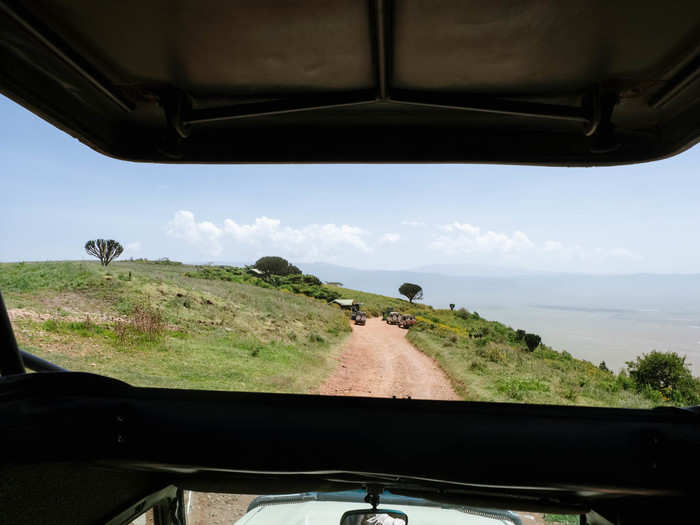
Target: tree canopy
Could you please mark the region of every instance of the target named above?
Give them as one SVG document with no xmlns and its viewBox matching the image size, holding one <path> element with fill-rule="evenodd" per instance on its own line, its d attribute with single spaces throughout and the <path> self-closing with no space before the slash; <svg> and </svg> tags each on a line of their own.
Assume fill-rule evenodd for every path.
<svg viewBox="0 0 700 525">
<path fill-rule="evenodd" d="M 254 265 L 255 268 L 269 275 L 278 275 L 283 276 L 302 273 L 300 269 L 294 265 L 290 264 L 286 259 L 276 256 L 266 256 L 257 260 Z"/>
<path fill-rule="evenodd" d="M 538 334 L 526 333 L 524 336 L 525 343 L 529 351 L 534 351 L 541 343 L 541 338 Z"/>
<path fill-rule="evenodd" d="M 412 304 L 414 300 L 421 300 L 423 297 L 423 292 L 422 287 L 416 284 L 410 283 L 403 283 L 398 290 L 400 294 L 406 296 Z"/>
<path fill-rule="evenodd" d="M 107 266 L 112 260 L 120 256 L 123 252 L 123 248 L 121 244 L 114 240 L 96 239 L 87 241 L 84 248 L 88 254 L 98 258 L 103 266 Z"/>
<path fill-rule="evenodd" d="M 679 355 L 675 352 L 665 352 L 653 351 L 638 358 L 634 361 L 627 362 L 630 375 L 636 383 L 638 390 L 642 391 L 648 388 L 660 393 L 665 400 L 669 400 L 679 404 L 697 404 L 700 400 L 700 386 L 693 376 L 686 362 L 686 357 Z"/>
</svg>

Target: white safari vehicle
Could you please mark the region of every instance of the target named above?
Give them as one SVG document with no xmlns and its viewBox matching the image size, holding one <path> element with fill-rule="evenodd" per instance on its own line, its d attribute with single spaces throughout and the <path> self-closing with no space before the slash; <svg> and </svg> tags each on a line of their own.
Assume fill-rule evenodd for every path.
<svg viewBox="0 0 700 525">
<path fill-rule="evenodd" d="M 410 525 L 472 525 L 523 525 L 518 515 L 510 511 L 433 503 L 424 499 L 400 496 L 386 492 L 382 494 L 378 507 L 372 509 L 365 499 L 366 492 L 361 490 L 325 493 L 321 492 L 311 492 L 285 495 L 259 496 L 252 501 L 246 513 L 235 525 Z"/>
</svg>

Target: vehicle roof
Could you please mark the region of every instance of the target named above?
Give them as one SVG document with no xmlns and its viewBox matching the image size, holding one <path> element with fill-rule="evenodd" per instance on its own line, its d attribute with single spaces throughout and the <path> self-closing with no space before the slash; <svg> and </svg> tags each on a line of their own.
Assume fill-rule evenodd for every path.
<svg viewBox="0 0 700 525">
<path fill-rule="evenodd" d="M 351 306 L 355 304 L 353 299 L 336 299 L 332 301 L 332 302 L 336 303 L 342 306 Z"/>
<path fill-rule="evenodd" d="M 213 2 L 150 0 L 129 3 L 68 0 L 16 2 L 0 1 L 0 91 L 100 152 L 122 159 L 164 162 L 485 162 L 555 165 L 600 165 L 646 161 L 678 153 L 696 143 L 700 134 L 700 3 L 695 0 L 591 2 L 510 1 L 485 3 L 476 0 L 431 2 L 409 0 L 254 2 Z"/>
</svg>

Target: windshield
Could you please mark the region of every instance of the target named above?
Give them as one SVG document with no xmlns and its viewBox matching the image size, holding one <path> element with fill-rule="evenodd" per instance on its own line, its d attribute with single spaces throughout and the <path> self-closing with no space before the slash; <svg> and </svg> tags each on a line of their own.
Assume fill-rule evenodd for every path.
<svg viewBox="0 0 700 525">
<path fill-rule="evenodd" d="M 167 165 L 126 163 L 103 157 L 4 98 L 0 103 L 2 119 L 3 210 L 0 285 L 21 348 L 66 368 L 108 375 L 139 386 L 631 407 L 697 404 L 700 327 L 700 253 L 692 241 L 700 221 L 696 204 L 700 193 L 695 170 L 700 160 L 697 147 L 672 159 L 644 165 L 590 169 L 444 165 L 251 165 L 245 166 Z M 361 172 L 364 185 L 347 184 Z"/>
<path fill-rule="evenodd" d="M 0 287 L 20 349 L 67 369 L 105 375 L 138 386 L 193 389 L 638 408 L 694 405 L 700 401 L 700 384 L 695 372 L 700 364 L 700 254 L 693 240 L 700 222 L 696 168 L 700 160 L 698 148 L 656 164 L 594 169 L 437 165 L 380 165 L 178 166 L 124 163 L 102 156 L 2 98 L 2 197 Z M 262 506 L 245 513 L 254 496 L 186 492 L 192 523 L 251 523 L 334 521 L 351 506 L 331 502 Z M 501 516 L 450 509 L 400 507 L 413 523 L 489 524 L 510 522 Z M 515 514 L 538 524 L 577 523 L 577 515 Z M 352 183 L 360 173 L 364 184 Z"/>
</svg>

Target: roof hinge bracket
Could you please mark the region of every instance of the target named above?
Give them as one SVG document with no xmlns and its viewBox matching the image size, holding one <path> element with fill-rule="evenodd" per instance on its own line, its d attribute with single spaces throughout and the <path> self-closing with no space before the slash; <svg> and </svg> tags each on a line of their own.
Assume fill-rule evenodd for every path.
<svg viewBox="0 0 700 525">
<path fill-rule="evenodd" d="M 617 93 L 613 92 L 603 92 L 600 85 L 595 85 L 584 98 L 583 107 L 584 111 L 588 116 L 588 121 L 585 125 L 584 130 L 585 135 L 592 138 L 590 150 L 595 153 L 605 153 L 613 151 L 621 147 L 615 136 L 614 126 L 611 119 L 614 108 L 619 101 L 619 97 Z"/>
<path fill-rule="evenodd" d="M 161 104 L 164 110 L 167 121 L 167 125 L 172 134 L 181 139 L 189 137 L 191 129 L 190 125 L 186 121 L 186 116 L 191 112 L 191 100 L 183 91 L 177 90 L 161 96 Z"/>
</svg>

